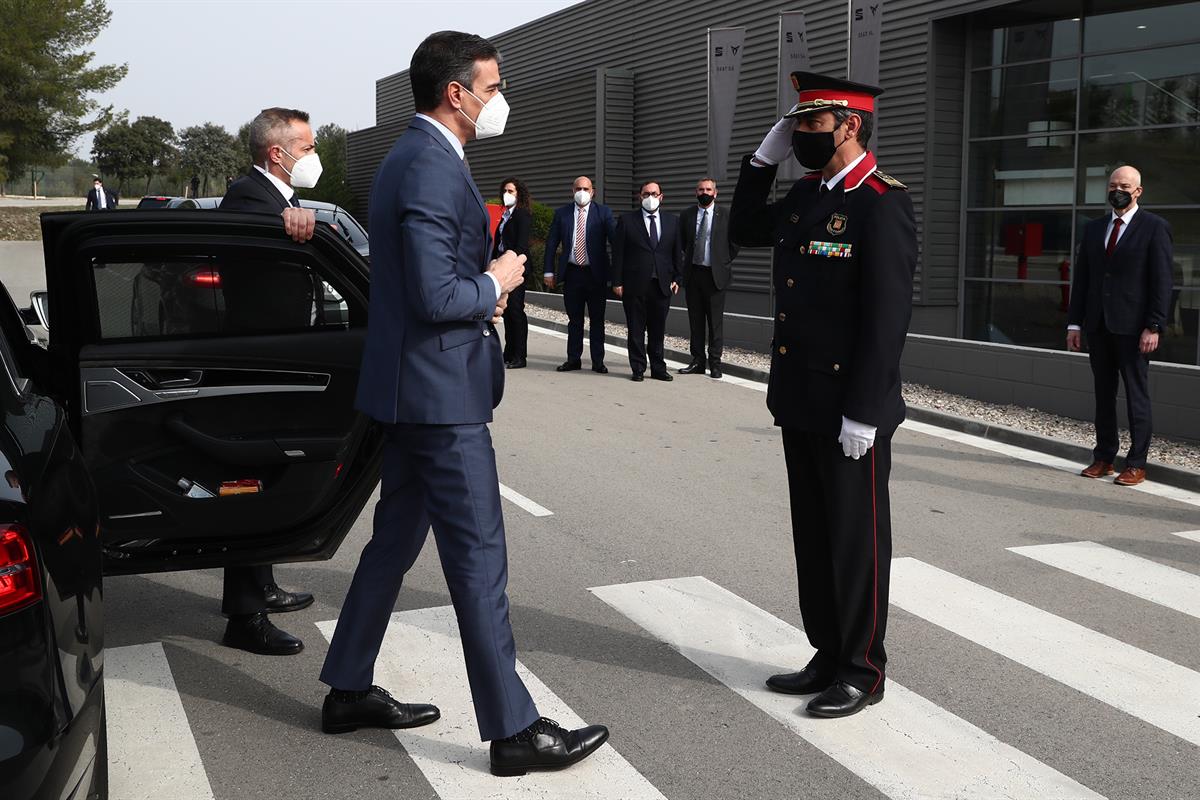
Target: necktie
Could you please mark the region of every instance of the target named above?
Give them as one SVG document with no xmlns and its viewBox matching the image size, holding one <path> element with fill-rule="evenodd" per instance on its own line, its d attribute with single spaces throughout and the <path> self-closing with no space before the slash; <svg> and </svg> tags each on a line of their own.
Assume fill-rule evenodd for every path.
<svg viewBox="0 0 1200 800">
<path fill-rule="evenodd" d="M 830 190 L 829 186 L 822 182 L 819 192 L 819 196 L 822 197 L 826 195 Z"/>
<path fill-rule="evenodd" d="M 574 263 L 578 265 L 587 265 L 586 248 L 586 210 L 577 208 L 576 217 L 577 215 L 574 238 L 573 257 Z"/>
<path fill-rule="evenodd" d="M 301 207 L 299 199 L 294 192 L 289 201 L 290 205 L 294 207 Z"/>
<path fill-rule="evenodd" d="M 707 210 L 701 210 L 700 215 L 701 219 L 699 228 L 696 238 L 696 247 L 698 250 L 698 257 L 695 259 L 697 263 L 707 266 L 709 265 L 707 241 L 709 227 Z"/>
<path fill-rule="evenodd" d="M 649 214 L 649 237 L 652 248 L 656 249 L 659 241 L 659 237 L 654 214 Z"/>
<path fill-rule="evenodd" d="M 1118 241 L 1119 233 L 1123 220 L 1119 217 L 1114 219 L 1113 227 L 1108 240 L 1106 248 L 1106 255 L 1111 256 L 1114 251 Z"/>
</svg>

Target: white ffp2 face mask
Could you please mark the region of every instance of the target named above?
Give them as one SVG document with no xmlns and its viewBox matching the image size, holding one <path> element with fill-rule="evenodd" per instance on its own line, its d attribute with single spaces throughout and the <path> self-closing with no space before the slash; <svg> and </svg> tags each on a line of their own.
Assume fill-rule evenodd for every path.
<svg viewBox="0 0 1200 800">
<path fill-rule="evenodd" d="M 477 118 L 472 121 L 475 127 L 476 140 L 491 138 L 501 135 L 504 131 L 510 108 L 502 94 L 498 92 L 493 98 L 485 103 L 464 86 L 462 89 L 483 105 Z M 470 121 L 470 119 L 460 107 L 459 112 Z"/>
<path fill-rule="evenodd" d="M 649 213 L 655 213 L 659 207 L 661 198 L 653 196 L 648 196 L 643 199 L 641 204 L 644 210 Z"/>
<path fill-rule="evenodd" d="M 502 199 L 503 204 L 506 208 L 510 208 L 515 206 L 517 198 L 515 194 L 507 192 L 503 194 Z"/>
<path fill-rule="evenodd" d="M 588 191 L 580 189 L 574 193 L 574 201 L 578 207 L 583 207 L 590 203 L 592 196 Z"/>
<path fill-rule="evenodd" d="M 282 151 L 296 162 L 290 171 L 281 164 L 281 168 L 289 175 L 293 188 L 312 188 L 316 186 L 323 169 L 318 154 L 314 152 L 297 159 L 285 150 Z"/>
</svg>

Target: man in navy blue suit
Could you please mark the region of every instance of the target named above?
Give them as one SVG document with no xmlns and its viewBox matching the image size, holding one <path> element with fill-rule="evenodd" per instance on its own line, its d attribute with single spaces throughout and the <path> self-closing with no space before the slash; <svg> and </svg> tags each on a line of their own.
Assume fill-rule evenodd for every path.
<svg viewBox="0 0 1200 800">
<path fill-rule="evenodd" d="M 1164 219 L 1137 206 L 1143 191 L 1139 170 L 1127 165 L 1112 172 L 1107 200 L 1113 211 L 1088 223 L 1077 254 L 1068 314 L 1067 347 L 1075 352 L 1081 348 L 1081 329 L 1086 330 L 1090 362 L 1094 376 L 1096 444 L 1092 464 L 1080 473 L 1093 479 L 1111 474 L 1119 444 L 1116 405 L 1118 378 L 1125 383 L 1131 442 L 1123 470 L 1114 483 L 1128 486 L 1143 483 L 1151 435 L 1151 407 L 1148 368 L 1150 356 L 1158 347 L 1167 319 L 1172 281 L 1173 244 L 1170 226 Z"/>
<path fill-rule="evenodd" d="M 573 203 L 557 208 L 546 240 L 544 279 L 550 289 L 562 283 L 565 308 L 569 318 L 568 329 L 567 360 L 556 369 L 561 372 L 580 370 L 583 347 L 583 322 L 585 309 L 589 317 L 591 366 L 593 371 L 603 374 L 608 371 L 604 364 L 604 327 L 609 278 L 609 258 L 607 246 L 615 231 L 614 217 L 607 206 L 594 202 L 594 187 L 588 176 L 579 176 L 573 184 Z M 557 258 L 555 253 L 562 244 L 562 255 Z"/>
<path fill-rule="evenodd" d="M 323 708 L 323 731 L 336 734 L 362 727 L 405 728 L 432 723 L 441 715 L 435 706 L 403 704 L 372 683 L 373 666 L 404 576 L 419 555 L 431 524 L 456 613 L 481 740 L 490 740 L 491 771 L 498 775 L 520 775 L 531 769 L 559 769 L 584 759 L 605 742 L 609 731 L 599 725 L 568 731 L 540 715 L 515 669 L 515 647 L 508 614 L 506 546 L 494 452 L 487 425 L 501 398 L 505 373 L 494 323 L 500 319 L 508 293 L 522 285 L 525 257 L 510 251 L 490 263 L 489 216 L 464 161 L 464 143 L 501 134 L 509 109 L 500 91 L 499 53 L 491 43 L 475 35 L 446 31 L 431 35 L 416 49 L 409 72 L 417 115 L 380 166 L 370 196 L 372 262 L 369 328 L 355 406 L 384 424 L 386 438 L 381 497 L 376 507 L 373 536 L 361 555 L 320 678 L 331 687 Z"/>
</svg>

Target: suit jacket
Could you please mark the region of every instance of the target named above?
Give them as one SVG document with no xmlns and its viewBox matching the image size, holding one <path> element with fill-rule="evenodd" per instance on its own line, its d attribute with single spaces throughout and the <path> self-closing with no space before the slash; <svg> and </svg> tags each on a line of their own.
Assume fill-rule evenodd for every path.
<svg viewBox="0 0 1200 800">
<path fill-rule="evenodd" d="M 731 263 L 741 248 L 729 240 L 729 220 L 727 211 L 715 202 L 710 207 L 711 212 L 710 267 L 716 288 L 723 291 L 731 279 Z M 680 224 L 683 247 L 683 273 L 685 281 L 690 281 L 693 265 L 696 259 L 695 248 L 697 222 L 699 210 L 698 206 L 694 204 L 680 213 Z"/>
<path fill-rule="evenodd" d="M 590 270 L 599 283 L 606 284 L 610 279 L 610 263 L 607 245 L 612 239 L 616 226 L 612 211 L 606 206 L 593 201 L 590 206 L 586 224 L 586 248 Z M 545 274 L 554 273 L 557 281 L 561 281 L 567 266 L 571 261 L 575 227 L 574 202 L 556 209 L 548 234 L 545 249 Z M 560 243 L 562 247 L 561 256 L 556 259 L 555 255 Z"/>
<path fill-rule="evenodd" d="M 229 186 L 219 206 L 223 210 L 252 211 L 279 214 L 290 205 L 277 188 L 263 173 L 252 167 L 247 174 L 240 177 Z"/>
<path fill-rule="evenodd" d="M 820 173 L 812 173 L 798 181 L 781 201 L 768 203 L 777 167 L 756 167 L 745 157 L 730 212 L 730 236 L 744 246 L 775 246 L 773 280 L 776 297 L 776 315 L 767 401 L 777 425 L 838 436 L 842 416 L 876 427 L 879 436 L 890 436 L 905 416 L 905 407 L 901 394 L 900 360 L 911 315 L 912 288 L 917 255 L 915 220 L 912 203 L 902 184 L 877 172 L 873 154 L 869 154 L 827 195 L 820 197 Z"/>
<path fill-rule="evenodd" d="M 501 253 L 498 245 L 503 244 L 505 252 L 510 251 L 529 257 L 530 237 L 532 225 L 532 214 L 530 210 L 524 208 L 514 207 L 508 221 L 501 232 L 498 222 L 497 231 L 492 235 L 493 243 L 491 258 L 497 258 Z M 532 265 L 526 265 L 526 277 L 532 272 Z"/>
<path fill-rule="evenodd" d="M 1078 325 L 1091 332 L 1099 331 L 1101 324 L 1114 334 L 1137 335 L 1144 329 L 1166 324 L 1172 284 L 1173 260 L 1172 233 L 1168 222 L 1140 207 L 1121 236 L 1111 258 L 1106 253 L 1105 233 L 1112 213 L 1088 222 L 1077 253 L 1067 320 L 1069 325 Z"/>
<path fill-rule="evenodd" d="M 656 212 L 659 229 L 658 247 L 652 247 L 641 209 L 621 216 L 613 242 L 613 287 L 622 286 L 639 292 L 651 279 L 664 296 L 671 297 L 670 286 L 672 282 L 681 283 L 683 254 L 679 217 L 661 210 Z"/>
<path fill-rule="evenodd" d="M 100 209 L 99 200 L 95 187 L 89 190 L 86 201 L 85 210 L 116 210 L 119 200 L 117 194 L 106 188 L 104 189 L 105 199 L 105 206 Z"/>
<path fill-rule="evenodd" d="M 493 279 L 484 274 L 491 249 L 488 216 L 484 201 L 461 158 L 438 130 L 421 118 L 414 118 L 382 163 L 374 179 L 369 202 L 372 257 L 369 325 L 355 407 L 382 422 L 442 425 L 488 423 L 503 393 L 504 371 L 501 348 L 490 322 L 498 297 Z"/>
</svg>

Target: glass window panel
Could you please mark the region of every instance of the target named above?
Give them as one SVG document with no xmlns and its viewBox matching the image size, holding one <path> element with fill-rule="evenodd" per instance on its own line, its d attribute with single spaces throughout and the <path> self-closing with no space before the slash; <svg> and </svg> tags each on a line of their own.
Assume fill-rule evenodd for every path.
<svg viewBox="0 0 1200 800">
<path fill-rule="evenodd" d="M 999 212 L 974 212 L 967 215 L 966 272 L 967 277 L 997 278 L 1038 281 L 1069 281 L 1072 227 L 1072 216 L 1070 211 L 1048 211 L 1023 210 Z"/>
<path fill-rule="evenodd" d="M 1010 135 L 1075 129 L 1075 120 L 1078 60 L 1043 62 L 974 73 L 972 92 L 972 136 Z"/>
<path fill-rule="evenodd" d="M 1143 201 L 1149 205 L 1200 204 L 1200 126 L 1193 127 L 1130 131 L 1080 135 L 1078 202 L 1085 204 L 1101 204 L 1105 202 L 1108 177 L 1116 167 L 1131 163 L 1141 171 L 1144 190 Z"/>
<path fill-rule="evenodd" d="M 1173 295 L 1167 335 L 1160 337 L 1160 349 L 1153 359 L 1177 363 L 1200 364 L 1200 356 L 1197 352 L 1200 323 L 1200 291 L 1176 291 Z"/>
<path fill-rule="evenodd" d="M 1128 54 L 1101 56 L 1083 59 L 1083 74 L 1085 86 L 1081 107 L 1084 128 L 1130 127 L 1192 122 L 1200 122 L 1200 43 L 1183 46 L 1159 48 L 1137 54 L 1135 58 Z"/>
<path fill-rule="evenodd" d="M 969 168 L 968 203 L 970 207 L 991 207 L 1037 205 L 1071 205 L 1074 194 L 1074 134 L 1049 134 L 1030 138 L 972 143 L 970 147 L 971 157 Z"/>
<path fill-rule="evenodd" d="M 1125 7 L 1112 13 L 1089 15 L 1084 21 L 1084 52 L 1094 52 L 1108 50 L 1136 50 L 1141 52 L 1127 56 L 1130 61 L 1136 61 L 1142 58 L 1147 48 L 1162 44 L 1195 38 L 1200 17 L 1200 1 L 1171 5 L 1131 9 L 1129 0 L 1122 0 L 1118 5 Z"/>
<path fill-rule="evenodd" d="M 973 66 L 980 67 L 1074 55 L 1080 51 L 1080 6 L 1078 2 L 1043 0 L 1023 6 L 1006 6 L 1003 10 L 979 15 L 973 45 Z"/>
<path fill-rule="evenodd" d="M 985 282 L 966 280 L 964 288 L 964 337 L 973 340 L 1055 349 L 1061 349 L 1065 346 L 1067 286 L 1062 285 L 1009 282 Z"/>
</svg>

